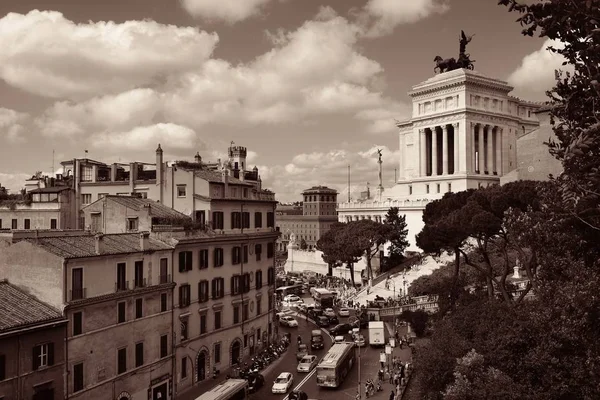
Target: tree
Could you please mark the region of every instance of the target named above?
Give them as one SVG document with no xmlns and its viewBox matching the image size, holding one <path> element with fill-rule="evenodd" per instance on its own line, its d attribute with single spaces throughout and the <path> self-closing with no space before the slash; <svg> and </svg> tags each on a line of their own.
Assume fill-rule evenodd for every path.
<svg viewBox="0 0 600 400">
<path fill-rule="evenodd" d="M 300 242 L 300 249 L 302 250 L 306 250 L 308 249 L 308 245 L 305 239 L 303 237 Z"/>
<path fill-rule="evenodd" d="M 418 310 L 412 311 L 406 310 L 402 312 L 400 318 L 402 319 L 410 324 L 413 330 L 418 337 L 422 337 L 426 331 L 429 319 L 429 314 L 422 310 Z"/>
<path fill-rule="evenodd" d="M 346 233 L 344 237 L 346 245 L 350 255 L 355 256 L 358 254 L 364 255 L 366 261 L 369 284 L 371 284 L 373 279 L 372 260 L 380 251 L 380 247 L 388 241 L 391 236 L 393 226 L 384 224 L 368 219 L 362 219 L 357 221 L 352 221 L 347 224 Z"/>
<path fill-rule="evenodd" d="M 345 224 L 341 223 L 334 223 L 326 233 L 320 237 L 316 246 L 318 250 L 322 252 L 322 259 L 328 266 L 328 275 L 331 276 L 334 268 L 342 265 L 341 257 L 342 259 L 340 241 L 337 237 L 341 234 L 341 231 L 345 228 Z"/>
<path fill-rule="evenodd" d="M 404 258 L 404 251 L 410 245 L 407 239 L 408 233 L 408 227 L 406 221 L 405 215 L 401 215 L 398 207 L 392 207 L 387 212 L 383 223 L 391 227 L 389 239 L 389 262 L 391 266 L 394 266 L 401 262 Z"/>
</svg>

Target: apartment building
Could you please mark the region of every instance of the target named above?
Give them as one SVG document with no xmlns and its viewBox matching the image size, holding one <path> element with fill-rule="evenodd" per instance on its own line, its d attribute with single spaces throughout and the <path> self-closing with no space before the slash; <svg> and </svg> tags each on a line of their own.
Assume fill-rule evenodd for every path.
<svg viewBox="0 0 600 400">
<path fill-rule="evenodd" d="M 96 235 L 80 231 L 14 231 L 0 238 L 0 275 L 37 298 L 62 312 L 68 323 L 66 337 L 65 392 L 69 399 L 119 400 L 146 398 L 154 400 L 172 399 L 173 350 L 173 322 L 172 315 L 173 297 L 172 268 L 173 246 L 151 237 L 148 232 Z"/>
<path fill-rule="evenodd" d="M 58 310 L 39 300 L 24 290 L 10 283 L 6 280 L 1 280 L 0 288 L 0 399 L 23 399 L 44 400 L 63 399 L 64 395 L 63 375 L 64 371 L 64 341 L 67 322 Z"/>
</svg>

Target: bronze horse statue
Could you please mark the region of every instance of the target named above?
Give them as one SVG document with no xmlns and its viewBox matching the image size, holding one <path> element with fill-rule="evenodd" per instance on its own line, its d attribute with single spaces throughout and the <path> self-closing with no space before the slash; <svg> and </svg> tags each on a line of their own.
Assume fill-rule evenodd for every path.
<svg viewBox="0 0 600 400">
<path fill-rule="evenodd" d="M 434 68 L 434 73 L 438 72 L 441 73 L 457 69 L 457 63 L 455 59 L 456 58 L 452 58 L 444 59 L 439 55 L 435 57 L 434 62 L 437 64 Z"/>
</svg>

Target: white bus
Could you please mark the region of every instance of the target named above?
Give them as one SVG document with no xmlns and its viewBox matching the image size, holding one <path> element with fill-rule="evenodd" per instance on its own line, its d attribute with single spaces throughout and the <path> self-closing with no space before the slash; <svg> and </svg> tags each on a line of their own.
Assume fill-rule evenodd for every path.
<svg viewBox="0 0 600 400">
<path fill-rule="evenodd" d="M 316 374 L 317 378 L 317 385 L 323 387 L 336 388 L 340 386 L 348 374 L 355 362 L 355 348 L 354 343 L 343 342 L 333 344 L 333 345 L 317 366 L 317 370 Z"/>
<path fill-rule="evenodd" d="M 248 381 L 244 379 L 228 379 L 218 385 L 209 391 L 196 398 L 196 400 L 248 400 Z"/>
<path fill-rule="evenodd" d="M 312 288 L 312 295 L 314 299 L 316 304 L 318 304 L 323 308 L 333 308 L 333 303 L 334 297 L 333 293 L 326 289 L 322 288 Z"/>
</svg>

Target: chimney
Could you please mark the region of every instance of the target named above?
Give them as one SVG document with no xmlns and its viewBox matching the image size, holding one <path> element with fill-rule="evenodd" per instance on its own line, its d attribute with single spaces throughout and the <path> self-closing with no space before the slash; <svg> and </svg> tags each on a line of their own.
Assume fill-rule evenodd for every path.
<svg viewBox="0 0 600 400">
<path fill-rule="evenodd" d="M 202 162 L 202 158 L 199 153 L 198 151 L 194 157 L 196 163 L 200 164 Z"/>
<path fill-rule="evenodd" d="M 513 269 L 513 276 L 511 276 L 515 279 L 519 279 L 521 278 L 520 273 L 520 269 L 518 265 L 515 265 Z"/>
<path fill-rule="evenodd" d="M 148 232 L 142 232 L 138 235 L 140 235 L 140 247 L 141 251 L 145 251 L 149 250 L 150 245 L 149 241 L 150 233 Z"/>
<path fill-rule="evenodd" d="M 156 152 L 156 184 L 159 189 L 159 201 L 162 205 L 163 201 L 163 151 L 159 143 Z"/>
<path fill-rule="evenodd" d="M 131 162 L 130 164 L 129 179 L 129 183 L 130 193 L 133 193 L 135 188 L 135 181 L 137 180 L 138 164 L 135 162 Z"/>
<path fill-rule="evenodd" d="M 97 255 L 101 255 L 104 251 L 104 241 L 103 237 L 104 235 L 100 233 L 99 233 L 94 236 L 95 242 L 95 252 Z"/>
</svg>

